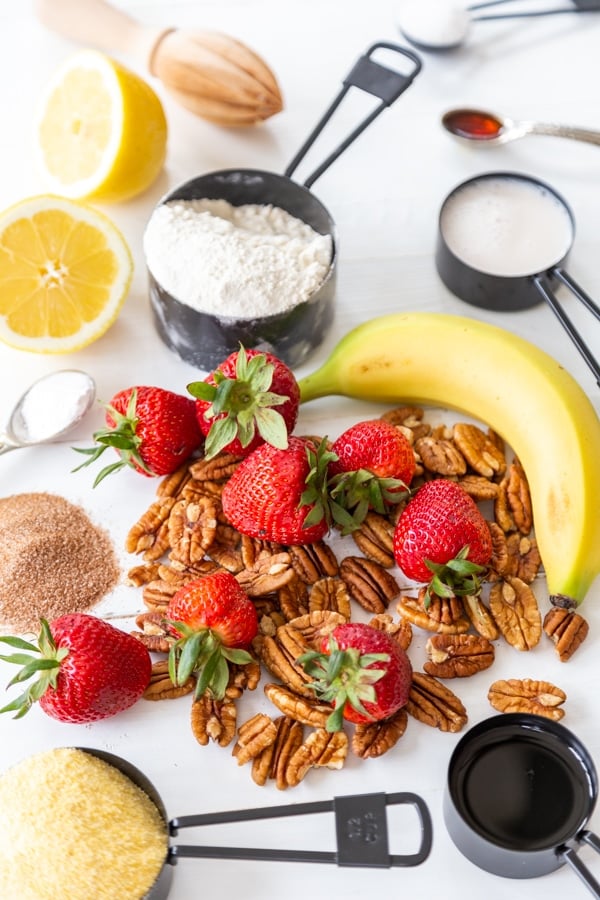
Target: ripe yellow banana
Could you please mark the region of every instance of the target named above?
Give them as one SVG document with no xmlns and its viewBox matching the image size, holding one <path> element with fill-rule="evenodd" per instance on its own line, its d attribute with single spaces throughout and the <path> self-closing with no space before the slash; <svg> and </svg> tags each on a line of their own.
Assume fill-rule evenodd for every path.
<svg viewBox="0 0 600 900">
<path fill-rule="evenodd" d="M 340 395 L 388 403 L 411 402 L 457 409 L 491 426 L 510 445 L 522 463 L 529 482 L 538 545 L 543 562 L 551 601 L 558 606 L 574 607 L 581 603 L 600 569 L 600 420 L 583 389 L 556 360 L 529 342 L 504 329 L 466 317 L 434 313 L 418 312 L 383 315 L 355 328 L 341 340 L 320 368 L 300 381 L 302 403 L 328 395 Z"/>
</svg>

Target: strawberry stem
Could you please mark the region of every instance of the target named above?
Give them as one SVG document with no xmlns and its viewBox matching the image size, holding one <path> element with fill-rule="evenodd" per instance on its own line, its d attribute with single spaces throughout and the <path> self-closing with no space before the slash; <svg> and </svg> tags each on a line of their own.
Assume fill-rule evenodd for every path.
<svg viewBox="0 0 600 900">
<path fill-rule="evenodd" d="M 321 700 L 333 704 L 334 708 L 326 723 L 326 729 L 331 732 L 339 731 L 342 727 L 346 705 L 350 705 L 358 712 L 369 719 L 373 718 L 365 708 L 364 703 L 374 703 L 376 699 L 375 685 L 386 673 L 385 668 L 369 668 L 375 663 L 388 662 L 390 658 L 387 653 L 362 653 L 356 648 L 340 649 L 335 637 L 329 636 L 329 653 L 310 651 L 300 656 L 297 661 L 314 680 L 309 686 Z"/>
<path fill-rule="evenodd" d="M 22 718 L 29 710 L 44 694 L 49 687 L 56 688 L 58 675 L 63 661 L 69 653 L 68 647 L 56 647 L 47 619 L 42 619 L 37 645 L 13 636 L 0 636 L 0 641 L 16 649 L 27 651 L 26 653 L 17 653 L 6 655 L 0 655 L 1 660 L 18 665 L 22 667 L 9 682 L 7 687 L 22 683 L 37 676 L 25 691 L 8 704 L 0 709 L 0 713 L 12 711 L 17 713 L 14 718 Z"/>
<path fill-rule="evenodd" d="M 204 381 L 190 383 L 187 387 L 188 392 L 197 399 L 206 401 L 210 404 L 204 414 L 205 420 L 213 420 L 205 443 L 205 457 L 210 460 L 236 438 L 245 449 L 252 442 L 257 431 L 266 442 L 280 449 L 285 449 L 288 444 L 288 433 L 284 418 L 274 407 L 285 403 L 290 398 L 275 393 L 270 390 L 272 384 L 275 368 L 267 359 L 266 355 L 261 353 L 249 357 L 241 344 L 236 360 L 235 378 L 228 378 L 217 368 L 213 373 L 214 385 Z"/>
<path fill-rule="evenodd" d="M 476 596 L 480 594 L 482 589 L 482 579 L 478 577 L 487 571 L 486 567 L 475 563 L 468 559 L 469 545 L 465 545 L 456 555 L 455 557 L 446 563 L 438 563 L 425 559 L 424 562 L 433 574 L 424 596 L 425 609 L 429 606 L 433 595 L 443 598 L 466 596 Z"/>
<path fill-rule="evenodd" d="M 225 646 L 215 631 L 209 628 L 193 628 L 182 622 L 166 621 L 182 636 L 169 648 L 168 669 L 171 681 L 180 687 L 192 676 L 197 677 L 194 695 L 197 700 L 207 692 L 216 700 L 223 699 L 229 680 L 229 663 L 243 665 L 252 662 L 252 657 L 247 651 Z"/>
</svg>

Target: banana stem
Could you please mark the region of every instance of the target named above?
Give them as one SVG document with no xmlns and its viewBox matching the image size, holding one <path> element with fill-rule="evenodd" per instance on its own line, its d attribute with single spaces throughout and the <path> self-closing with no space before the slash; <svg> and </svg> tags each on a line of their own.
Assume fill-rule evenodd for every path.
<svg viewBox="0 0 600 900">
<path fill-rule="evenodd" d="M 343 393 L 340 388 L 339 379 L 334 369 L 328 361 L 324 365 L 307 376 L 299 380 L 298 384 L 300 391 L 300 402 L 305 403 L 323 397 Z"/>
</svg>

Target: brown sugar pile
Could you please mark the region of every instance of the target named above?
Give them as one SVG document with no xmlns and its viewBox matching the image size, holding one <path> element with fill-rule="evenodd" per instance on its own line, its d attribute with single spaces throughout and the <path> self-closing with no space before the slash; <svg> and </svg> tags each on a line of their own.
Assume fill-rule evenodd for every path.
<svg viewBox="0 0 600 900">
<path fill-rule="evenodd" d="M 87 611 L 104 597 L 117 583 L 120 573 L 113 546 L 108 535 L 92 523 L 85 511 L 59 495 L 47 493 L 22 493 L 0 499 L 0 623 L 15 632 L 38 631 L 40 616 L 50 620 L 67 613 Z"/>
</svg>

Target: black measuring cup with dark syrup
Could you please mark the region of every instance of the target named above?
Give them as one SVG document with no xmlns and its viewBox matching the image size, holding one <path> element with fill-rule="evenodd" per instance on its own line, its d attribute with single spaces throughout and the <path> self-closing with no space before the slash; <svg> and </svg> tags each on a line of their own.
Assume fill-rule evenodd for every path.
<svg viewBox="0 0 600 900">
<path fill-rule="evenodd" d="M 450 836 L 463 855 L 482 869 L 507 878 L 530 878 L 547 874 L 566 864 L 570 865 L 596 898 L 600 898 L 600 884 L 579 858 L 578 849 L 584 843 L 600 852 L 600 839 L 586 827 L 595 807 L 598 790 L 597 773 L 591 756 L 578 738 L 562 725 L 545 717 L 516 713 L 492 716 L 470 729 L 457 744 L 450 760 L 444 800 L 444 819 Z"/>
</svg>

